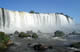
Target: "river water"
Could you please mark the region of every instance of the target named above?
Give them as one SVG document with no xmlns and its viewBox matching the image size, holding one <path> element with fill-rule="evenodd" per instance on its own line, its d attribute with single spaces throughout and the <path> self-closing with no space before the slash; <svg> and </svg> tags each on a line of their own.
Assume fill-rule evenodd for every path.
<svg viewBox="0 0 80 52">
<path fill-rule="evenodd" d="M 36 39 L 28 38 L 22 38 L 15 36 L 14 37 L 12 36 L 13 37 L 14 45 L 10 46 L 7 50 L 6 52 L 73 52 L 75 50 L 69 49 L 70 48 L 65 45 L 68 45 L 73 42 L 76 42 L 74 41 L 73 41 L 69 39 L 67 41 L 67 37 L 66 39 L 56 37 L 52 38 L 51 37 L 49 38 L 42 38 L 44 37 Z M 38 43 L 44 44 L 48 46 L 53 46 L 53 49 L 48 49 L 45 51 L 36 51 L 31 47 L 28 46 L 29 43 L 33 44 Z"/>
</svg>

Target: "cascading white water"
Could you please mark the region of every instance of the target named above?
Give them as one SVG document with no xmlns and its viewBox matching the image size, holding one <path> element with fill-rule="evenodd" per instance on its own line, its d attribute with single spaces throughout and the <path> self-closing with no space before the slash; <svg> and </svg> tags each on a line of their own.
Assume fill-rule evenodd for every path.
<svg viewBox="0 0 80 52">
<path fill-rule="evenodd" d="M 51 31 L 55 30 L 56 28 L 57 26 L 57 28 L 63 26 L 68 26 L 73 24 L 74 23 L 72 19 L 70 17 L 66 17 L 65 15 L 53 13 L 46 14 L 44 13 L 37 14 L 33 13 L 21 12 L 17 11 L 13 11 L 1 8 L 0 9 L 0 29 L 4 31 L 12 31 L 10 30 L 15 31 L 16 30 L 20 31 L 33 30 L 40 30 L 44 32 Z"/>
</svg>

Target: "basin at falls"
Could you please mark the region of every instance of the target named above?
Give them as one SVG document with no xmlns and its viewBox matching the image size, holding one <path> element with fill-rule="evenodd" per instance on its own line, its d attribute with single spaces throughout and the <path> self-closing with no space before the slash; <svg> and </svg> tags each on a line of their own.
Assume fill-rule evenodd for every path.
<svg viewBox="0 0 80 52">
<path fill-rule="evenodd" d="M 59 30 L 60 30 L 66 34 L 65 32 L 70 32 L 70 33 L 75 30 L 74 25 L 75 27 L 75 23 L 73 19 L 69 16 L 59 13 L 37 13 L 39 14 L 35 13 L 31 13 L 20 11 L 14 11 L 2 8 L 0 8 L 0 31 L 3 31 L 7 33 L 12 33 L 8 35 L 10 35 L 10 39 L 14 42 L 14 45 L 13 45 L 7 49 L 7 52 L 27 52 L 25 51 L 30 52 L 36 52 L 30 47 L 28 47 L 28 43 L 33 43 L 31 44 L 40 43 L 47 45 L 48 46 L 52 46 L 53 48 L 54 49 L 50 50 L 48 48 L 46 52 L 61 52 L 59 51 L 63 52 L 70 51 L 65 45 L 67 45 L 74 42 L 70 42 L 72 41 L 72 39 L 70 36 L 68 37 L 69 36 L 65 37 L 53 37 L 54 33 L 54 31 Z M 16 34 L 12 32 L 17 31 L 24 32 L 22 31 L 27 32 L 25 31 L 29 32 L 30 29 L 30 32 L 39 32 L 36 34 L 40 37 L 36 39 L 34 39 L 30 37 L 27 37 L 23 38 L 17 36 L 20 34 Z M 74 37 L 76 36 L 73 37 L 75 38 L 78 36 Z M 78 25 L 77 27 L 79 27 Z M 71 39 L 69 39 L 70 37 Z M 42 32 L 44 33 L 41 33 Z"/>
<path fill-rule="evenodd" d="M 63 30 L 63 32 L 66 27 L 66 30 L 71 30 L 72 26 L 74 23 L 73 19 L 71 17 L 63 15 L 64 14 L 52 13 L 38 13 L 40 14 L 32 13 L 17 11 L 13 11 L 2 8 L 0 8 L 0 30 L 2 31 L 9 32 L 13 32 L 17 30 L 20 31 L 24 31 L 31 30 L 36 31 L 40 30 L 42 32 L 54 32 L 56 30 Z"/>
</svg>

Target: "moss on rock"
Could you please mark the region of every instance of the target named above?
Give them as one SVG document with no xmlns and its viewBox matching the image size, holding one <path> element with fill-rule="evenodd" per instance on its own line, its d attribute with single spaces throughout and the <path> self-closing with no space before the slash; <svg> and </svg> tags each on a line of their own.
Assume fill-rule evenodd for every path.
<svg viewBox="0 0 80 52">
<path fill-rule="evenodd" d="M 76 43 L 73 43 L 69 46 L 71 47 L 80 48 L 80 42 Z"/>
<path fill-rule="evenodd" d="M 65 35 L 65 33 L 61 31 L 57 30 L 59 31 L 54 32 L 54 36 L 59 37 L 61 37 Z"/>
<path fill-rule="evenodd" d="M 32 36 L 32 38 L 38 38 L 38 35 L 35 33 L 33 33 Z"/>
<path fill-rule="evenodd" d="M 19 35 L 19 37 L 30 37 L 32 35 L 26 34 L 28 33 L 21 32 Z"/>
</svg>

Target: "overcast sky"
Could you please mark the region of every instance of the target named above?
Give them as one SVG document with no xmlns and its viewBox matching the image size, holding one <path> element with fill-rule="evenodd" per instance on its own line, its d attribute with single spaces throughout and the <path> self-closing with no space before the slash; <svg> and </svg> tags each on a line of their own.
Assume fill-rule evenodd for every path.
<svg viewBox="0 0 80 52">
<path fill-rule="evenodd" d="M 0 8 L 6 8 L 10 10 L 14 10 L 23 11 L 30 12 L 28 11 L 33 10 L 37 12 L 46 13 L 53 13 L 57 12 L 66 14 L 74 18 L 72 19 L 75 19 L 76 23 L 80 23 L 80 0 L 0 0 Z"/>
</svg>

